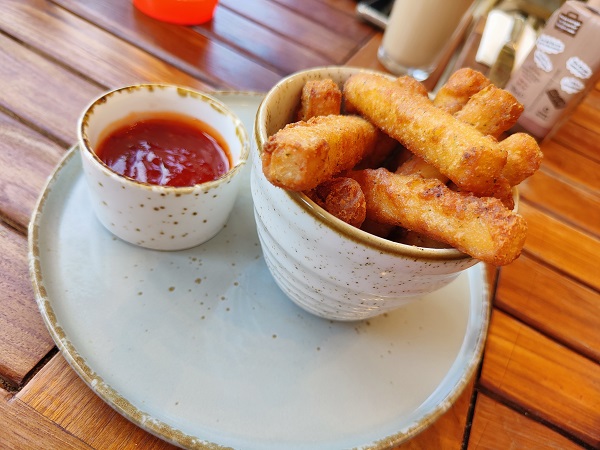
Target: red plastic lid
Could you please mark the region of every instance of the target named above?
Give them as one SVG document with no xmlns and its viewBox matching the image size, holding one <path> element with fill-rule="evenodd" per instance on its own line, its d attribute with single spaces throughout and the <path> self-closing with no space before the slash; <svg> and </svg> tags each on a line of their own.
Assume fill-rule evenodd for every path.
<svg viewBox="0 0 600 450">
<path fill-rule="evenodd" d="M 184 25 L 191 25 L 204 23 L 212 19 L 218 0 L 133 0 L 134 6 L 147 15 L 156 19 L 172 23 Z"/>
</svg>

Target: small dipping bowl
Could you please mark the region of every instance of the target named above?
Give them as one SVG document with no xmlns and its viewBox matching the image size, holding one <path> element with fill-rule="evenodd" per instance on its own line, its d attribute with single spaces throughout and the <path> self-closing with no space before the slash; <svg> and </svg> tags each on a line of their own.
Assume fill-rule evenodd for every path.
<svg viewBox="0 0 600 450">
<path fill-rule="evenodd" d="M 78 139 L 84 175 L 89 189 L 91 204 L 99 220 L 111 233 L 125 241 L 146 248 L 160 250 L 179 250 L 194 247 L 212 238 L 225 226 L 237 196 L 241 174 L 249 156 L 249 142 L 247 132 L 240 119 L 222 103 L 209 95 L 180 86 L 155 84 L 140 84 L 117 89 L 104 94 L 90 104 L 81 116 L 78 126 Z M 201 121 L 221 137 L 228 147 L 230 162 L 230 169 L 218 179 L 191 186 L 164 186 L 141 182 L 112 170 L 96 155 L 95 150 L 103 138 L 122 125 L 160 116 L 162 114 L 177 114 Z"/>
<path fill-rule="evenodd" d="M 266 263 L 276 282 L 292 301 L 307 311 L 327 319 L 345 321 L 364 319 L 401 307 L 449 284 L 463 271 L 479 262 L 475 259 L 453 248 L 441 249 L 425 248 L 402 244 L 375 236 L 345 223 L 318 206 L 304 194 L 273 186 L 263 175 L 261 159 L 262 149 L 269 137 L 290 122 L 294 122 L 302 88 L 306 81 L 330 78 L 342 88 L 344 83 L 351 75 L 362 71 L 379 73 L 351 67 L 322 67 L 296 73 L 282 80 L 268 92 L 257 113 L 253 141 L 251 183 L 258 233 Z"/>
</svg>

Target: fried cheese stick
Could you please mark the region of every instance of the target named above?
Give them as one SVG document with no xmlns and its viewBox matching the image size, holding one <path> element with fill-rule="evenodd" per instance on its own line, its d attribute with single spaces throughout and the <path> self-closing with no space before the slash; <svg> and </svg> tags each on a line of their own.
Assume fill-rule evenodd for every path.
<svg viewBox="0 0 600 450">
<path fill-rule="evenodd" d="M 523 106 L 508 91 L 498 88 L 493 85 L 489 85 L 471 96 L 464 106 L 454 114 L 456 118 L 475 127 L 480 132 L 497 138 L 515 124 L 523 110 Z M 512 197 L 509 187 L 514 186 L 533 174 L 541 166 L 542 154 L 538 144 L 532 137 L 526 134 L 516 133 L 499 142 L 499 146 L 507 152 L 507 162 L 502 172 L 503 177 L 507 179 L 507 183 L 502 180 L 497 180 L 497 187 L 494 191 L 493 196 L 502 199 L 509 208 Z M 396 171 L 405 175 L 413 173 L 420 174 L 425 177 L 437 178 L 443 181 L 447 181 L 436 168 L 428 164 L 418 156 L 414 156 Z"/>
<path fill-rule="evenodd" d="M 368 121 L 358 116 L 330 115 L 316 117 L 287 125 L 269 138 L 263 149 L 261 157 L 264 174 L 271 183 L 277 186 L 294 191 L 305 191 L 313 189 L 323 182 L 344 171 L 352 168 L 367 154 L 373 151 L 377 141 L 378 130 Z"/>
<path fill-rule="evenodd" d="M 453 73 L 442 87 L 438 91 L 435 97 L 434 102 L 435 106 L 448 112 L 453 114 L 460 110 L 468 101 L 472 96 L 487 86 L 492 82 L 480 72 L 474 70 L 469 68 L 461 68 Z"/>
<path fill-rule="evenodd" d="M 505 208 L 500 200 L 492 197 L 481 198 L 473 195 L 454 192 L 438 180 L 426 179 L 416 175 L 405 176 L 392 173 L 384 169 L 367 169 L 360 171 L 353 171 L 349 175 L 359 182 L 365 194 L 368 218 L 380 222 L 394 224 L 427 236 L 435 240 L 447 243 L 459 250 L 485 262 L 498 266 L 509 264 L 520 255 L 526 237 L 527 227 L 525 220 L 518 214 Z"/>
<path fill-rule="evenodd" d="M 366 213 L 366 206 L 363 193 L 357 182 L 351 178 L 341 177 L 335 177 L 320 184 L 315 188 L 305 192 L 315 203 L 339 219 L 355 227 L 360 227 L 365 219 Z M 297 115 L 298 121 L 306 121 L 314 117 L 341 114 L 342 94 L 337 84 L 331 78 L 321 80 L 310 80 L 305 83 L 301 92 L 300 107 Z M 378 152 L 375 151 L 366 157 L 368 158 Z M 380 137 L 386 136 L 379 131 Z"/>
<path fill-rule="evenodd" d="M 364 195 L 360 186 L 356 180 L 346 177 L 336 177 L 320 184 L 313 190 L 307 192 L 307 195 L 317 204 L 334 216 L 343 221 L 355 227 L 360 228 L 366 217 L 366 204 Z"/>
<path fill-rule="evenodd" d="M 458 70 L 451 75 L 446 83 L 440 89 L 434 100 L 434 105 L 443 110 L 457 116 L 474 95 L 476 95 L 484 89 L 490 86 L 490 81 L 481 73 L 469 68 L 464 68 Z M 443 182 L 448 181 L 448 177 L 444 176 L 437 168 L 428 163 L 420 157 L 413 155 L 404 165 L 400 166 L 396 172 L 401 174 L 408 175 L 413 173 L 421 175 L 425 177 L 436 178 Z M 422 83 L 418 83 L 420 88 L 411 82 L 413 90 L 421 95 L 428 96 L 427 92 Z M 406 77 L 400 77 L 397 82 L 406 85 Z"/>
<path fill-rule="evenodd" d="M 512 187 L 517 185 L 537 171 L 541 164 L 543 157 L 542 152 L 536 140 L 528 134 L 524 133 L 515 133 L 500 141 L 499 145 L 507 151 L 507 162 L 503 170 L 503 175 Z"/>
<path fill-rule="evenodd" d="M 494 85 L 490 85 L 472 95 L 464 106 L 454 114 L 455 117 L 465 123 L 471 124 L 484 135 L 490 135 L 497 139 L 506 131 L 512 127 L 516 123 L 524 108 L 511 93 L 503 89 L 498 88 Z"/>
<path fill-rule="evenodd" d="M 464 123 L 437 107 L 426 97 L 418 94 L 398 83 L 381 76 L 363 73 L 359 73 L 350 77 L 346 82 L 343 90 L 346 101 L 351 103 L 359 112 L 387 134 L 397 140 L 412 152 L 437 168 L 463 190 L 472 192 L 479 195 L 491 195 L 494 191 L 495 180 L 500 177 L 507 158 L 506 151 L 491 137 L 485 136 L 472 126 Z"/>
<path fill-rule="evenodd" d="M 305 83 L 301 92 L 300 107 L 297 116 L 298 120 L 306 121 L 313 117 L 334 114 L 340 114 L 342 102 L 342 94 L 337 84 L 332 79 L 324 79 L 322 80 L 310 80 Z"/>
<path fill-rule="evenodd" d="M 438 169 L 418 156 L 412 155 L 409 159 L 396 170 L 396 173 L 403 175 L 409 175 L 414 174 L 419 175 L 425 178 L 434 178 L 439 180 L 444 183 L 448 181 L 448 177 L 444 176 Z"/>
<path fill-rule="evenodd" d="M 342 93 L 337 84 L 332 79 L 324 79 L 322 80 L 310 80 L 305 83 L 301 92 L 300 105 L 297 116 L 298 121 L 306 121 L 313 117 L 335 114 L 341 114 L 342 102 Z M 359 168 L 372 168 L 379 167 L 398 145 L 397 141 L 378 130 L 378 141 L 374 149 L 360 161 Z"/>
</svg>

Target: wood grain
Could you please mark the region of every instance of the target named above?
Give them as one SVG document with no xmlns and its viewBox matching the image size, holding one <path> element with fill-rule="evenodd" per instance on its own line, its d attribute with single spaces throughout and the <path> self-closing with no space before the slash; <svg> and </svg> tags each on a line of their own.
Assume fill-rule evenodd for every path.
<svg viewBox="0 0 600 450">
<path fill-rule="evenodd" d="M 343 35 L 357 43 L 363 42 L 368 38 L 377 32 L 371 25 L 357 19 L 356 12 L 356 5 L 354 1 L 324 0 L 303 0 L 301 3 L 296 0 L 271 0 L 271 3 L 276 3 L 284 6 L 295 12 L 296 15 L 301 15 L 308 18 L 312 21 Z M 235 9 L 238 3 L 233 0 L 226 0 Z"/>
<path fill-rule="evenodd" d="M 327 65 L 331 63 L 331 58 L 307 48 L 301 44 L 294 41 L 281 39 L 277 33 L 241 15 L 236 11 L 219 7 L 216 12 L 214 20 L 209 23 L 193 28 L 200 34 L 207 37 L 217 35 L 223 43 L 240 49 L 253 55 L 254 59 L 266 67 L 270 67 L 275 71 L 282 74 L 292 73 L 305 67 L 309 67 Z"/>
<path fill-rule="evenodd" d="M 0 443 L 3 450 L 91 450 L 92 448 L 70 434 L 65 432 L 61 427 L 32 409 L 21 401 L 13 399 L 9 393 L 0 388 Z"/>
<path fill-rule="evenodd" d="M 54 346 L 40 315 L 34 298 L 29 276 L 27 253 L 27 241 L 23 236 L 0 222 L 0 272 L 2 276 L 0 280 L 0 386 L 5 383 L 12 389 L 20 388 L 27 375 Z"/>
<path fill-rule="evenodd" d="M 320 25 L 313 19 L 318 16 L 317 11 L 311 11 L 311 17 L 307 17 L 269 0 L 246 0 L 242 2 L 234 0 L 221 0 L 222 5 L 230 6 L 236 12 L 273 31 L 291 41 L 300 42 L 314 53 L 323 55 L 332 64 L 343 64 L 360 43 L 365 40 L 373 34 L 373 30 L 345 14 L 327 14 L 328 20 Z M 314 7 L 322 10 L 326 7 L 322 4 Z M 303 3 L 302 8 L 306 11 L 309 5 Z M 294 15 L 294 20 L 290 20 L 290 15 Z"/>
<path fill-rule="evenodd" d="M 591 233 L 600 236 L 600 194 L 568 183 L 551 173 L 541 170 L 520 184 L 518 188 L 521 197 L 537 207 L 545 210 L 553 216 L 559 216 L 563 220 L 585 232 Z"/>
<path fill-rule="evenodd" d="M 212 40 L 198 33 L 189 27 L 182 27 L 154 20 L 135 9 L 130 1 L 112 0 L 100 2 L 93 0 L 55 0 L 54 2 L 74 14 L 80 16 L 128 42 L 135 42 L 136 46 L 188 74 L 216 88 L 225 88 L 262 91 L 270 88 L 281 78 L 281 74 L 265 67 L 251 57 L 239 52 L 216 39 Z M 218 14 L 214 20 L 218 21 Z"/>
<path fill-rule="evenodd" d="M 583 283 L 596 290 L 600 290 L 600 278 L 597 264 L 600 253 L 600 241 L 592 235 L 585 233 L 574 228 L 554 217 L 531 206 L 525 202 L 521 202 L 519 212 L 526 218 L 528 226 L 528 233 L 524 248 L 527 253 L 545 261 L 545 262 L 558 268 L 569 276 Z"/>
<path fill-rule="evenodd" d="M 564 430 L 592 446 L 600 447 L 600 372 L 596 363 L 571 351 L 504 313 L 496 310 L 492 317 L 480 381 L 481 385 L 495 394 L 519 405 L 530 413 Z"/>
<path fill-rule="evenodd" d="M 23 231 L 27 228 L 31 215 L 38 197 L 42 191 L 46 180 L 64 153 L 64 149 L 50 140 L 10 117 L 0 113 L 0 218 Z"/>
<path fill-rule="evenodd" d="M 565 182 L 586 189 L 596 192 L 600 191 L 600 162 L 596 162 L 587 156 L 564 145 L 555 140 L 551 140 L 544 143 L 542 148 L 544 156 L 542 167 L 543 170 L 551 171 L 556 176 L 565 180 Z M 595 147 L 588 147 L 592 149 Z"/>
<path fill-rule="evenodd" d="M 591 130 L 595 129 L 600 121 L 600 92 L 596 89 L 592 89 L 583 99 L 569 117 L 569 120 L 582 126 L 583 128 Z"/>
<path fill-rule="evenodd" d="M 501 268 L 495 302 L 495 306 L 504 310 L 536 329 L 582 354 L 598 362 L 600 361 L 600 333 L 598 333 L 598 317 L 600 317 L 600 305 L 597 292 L 563 276 L 556 270 L 523 255 L 512 264 Z M 558 322 L 562 327 L 555 327 Z"/>
<path fill-rule="evenodd" d="M 3 10 L 0 16 L 0 27 L 20 41 L 66 66 L 71 70 L 88 78 L 104 88 L 113 88 L 143 82 L 165 82 L 184 85 L 200 89 L 211 89 L 208 85 L 148 54 L 128 43 L 51 3 L 43 0 L 6 0 L 3 4 Z M 62 39 L 66 35 L 71 36 L 68 40 Z"/>
<path fill-rule="evenodd" d="M 447 411 L 435 422 L 428 428 L 409 441 L 395 448 L 395 450 L 421 450 L 438 449 L 457 450 L 461 448 L 463 441 L 468 412 L 471 403 L 473 392 L 473 382 L 471 382 L 459 397 L 452 407 Z"/>
<path fill-rule="evenodd" d="M 484 394 L 480 394 L 477 398 L 474 417 L 467 448 L 471 450 L 525 449 L 550 450 L 560 449 L 565 450 L 571 450 L 580 449 L 580 446 L 567 438 L 543 425 L 495 401 Z"/>
<path fill-rule="evenodd" d="M 85 384 L 70 368 L 67 363 L 61 355 L 56 355 L 23 389 L 17 396 L 18 400 L 64 429 L 69 433 L 87 444 L 92 448 L 103 448 L 109 443 L 116 448 L 123 449 L 165 450 L 176 448 L 148 433 L 127 420 L 112 409 L 91 391 Z"/>
<path fill-rule="evenodd" d="M 77 120 L 87 104 L 102 92 L 98 85 L 94 85 L 5 36 L 0 34 L 0 84 L 12 88 L 3 90 L 0 99 L 0 106 L 43 133 L 61 141 L 66 146 L 75 141 Z"/>
</svg>

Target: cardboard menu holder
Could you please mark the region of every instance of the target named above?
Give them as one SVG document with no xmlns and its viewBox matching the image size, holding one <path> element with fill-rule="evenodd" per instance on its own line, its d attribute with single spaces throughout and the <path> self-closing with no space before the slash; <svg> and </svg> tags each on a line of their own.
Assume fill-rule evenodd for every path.
<svg viewBox="0 0 600 450">
<path fill-rule="evenodd" d="M 597 49 L 597 43 L 600 39 L 600 0 L 593 0 L 587 3 L 572 0 L 568 0 L 549 18 L 535 45 L 521 66 L 511 77 L 506 87 L 523 105 L 525 109 L 519 120 L 517 125 L 540 140 L 547 136 L 560 121 L 564 120 L 598 78 L 600 74 L 600 53 Z"/>
</svg>

